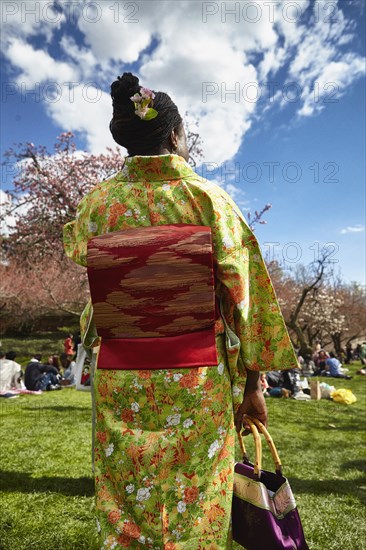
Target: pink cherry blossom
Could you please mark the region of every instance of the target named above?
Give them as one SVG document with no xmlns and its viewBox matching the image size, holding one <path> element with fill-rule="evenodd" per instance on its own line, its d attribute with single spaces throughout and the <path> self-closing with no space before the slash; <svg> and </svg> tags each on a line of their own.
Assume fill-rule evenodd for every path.
<svg viewBox="0 0 366 550">
<path fill-rule="evenodd" d="M 140 92 L 142 98 L 147 99 L 154 99 L 155 97 L 155 95 L 152 90 L 151 90 L 147 88 L 141 87 Z"/>
<path fill-rule="evenodd" d="M 140 103 L 141 102 L 143 98 L 139 93 L 135 93 L 134 95 L 130 97 L 131 100 L 136 103 Z"/>
</svg>

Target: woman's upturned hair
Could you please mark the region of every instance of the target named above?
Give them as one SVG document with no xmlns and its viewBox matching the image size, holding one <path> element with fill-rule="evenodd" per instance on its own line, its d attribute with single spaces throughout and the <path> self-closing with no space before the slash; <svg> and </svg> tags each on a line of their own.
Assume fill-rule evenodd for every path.
<svg viewBox="0 0 366 550">
<path fill-rule="evenodd" d="M 111 84 L 111 95 L 113 103 L 113 117 L 110 123 L 110 130 L 115 141 L 120 145 L 125 147 L 128 151 L 130 155 L 139 154 L 143 155 L 157 149 L 167 140 L 173 129 L 177 128 L 182 122 L 182 118 L 179 113 L 178 108 L 167 94 L 163 92 L 154 92 L 155 96 L 153 102 L 153 108 L 159 113 L 156 117 L 150 120 L 144 120 L 139 118 L 135 113 L 135 109 L 134 102 L 130 99 L 135 93 L 139 93 L 141 88 L 139 84 L 139 79 L 128 71 Z"/>
</svg>

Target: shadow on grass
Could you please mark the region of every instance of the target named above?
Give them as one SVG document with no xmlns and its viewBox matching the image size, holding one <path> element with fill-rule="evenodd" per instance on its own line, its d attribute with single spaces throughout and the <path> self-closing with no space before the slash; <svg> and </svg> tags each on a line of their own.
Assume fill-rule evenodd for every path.
<svg viewBox="0 0 366 550">
<path fill-rule="evenodd" d="M 51 492 L 60 493 L 67 496 L 82 496 L 89 497 L 94 495 L 94 479 L 87 477 L 74 478 L 58 477 L 33 477 L 30 473 L 24 472 L 0 471 L 0 490 L 4 492 L 15 492 L 28 493 Z"/>
<path fill-rule="evenodd" d="M 366 473 L 366 460 L 353 460 L 345 462 L 341 465 L 341 469 L 350 470 L 348 469 L 352 470 L 355 469 L 360 471 Z"/>
<path fill-rule="evenodd" d="M 324 429 L 325 430 L 329 430 L 329 423 L 335 424 L 336 428 L 332 428 L 332 433 L 336 433 L 336 431 L 355 432 L 364 432 L 365 429 L 364 425 L 356 422 L 352 423 L 346 423 L 342 418 L 341 420 L 332 418 L 334 419 L 329 419 L 325 422 L 319 422 L 318 424 L 312 423 L 307 424 L 307 428 L 309 431 L 314 430 Z"/>
<path fill-rule="evenodd" d="M 337 495 L 353 496 L 359 499 L 364 504 L 366 504 L 366 490 L 361 488 L 366 486 L 366 477 L 362 476 L 354 480 L 335 479 L 315 480 L 308 479 L 307 480 L 290 477 L 289 480 L 296 498 L 296 494 L 330 495 L 339 494 Z"/>
<path fill-rule="evenodd" d="M 38 411 L 41 410 L 48 410 L 60 412 L 69 411 L 75 411 L 84 413 L 87 412 L 91 415 L 92 413 L 91 407 L 87 407 L 71 406 L 67 405 L 63 406 L 61 405 L 53 405 L 45 406 L 41 404 L 38 406 L 30 406 L 24 405 L 22 408 L 23 411 L 34 410 Z"/>
</svg>

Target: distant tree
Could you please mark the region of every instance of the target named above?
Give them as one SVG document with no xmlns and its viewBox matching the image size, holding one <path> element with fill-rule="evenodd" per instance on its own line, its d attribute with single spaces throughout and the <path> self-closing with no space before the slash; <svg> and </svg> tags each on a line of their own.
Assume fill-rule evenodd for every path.
<svg viewBox="0 0 366 550">
<path fill-rule="evenodd" d="M 307 266 L 299 265 L 294 271 L 284 269 L 278 261 L 269 262 L 268 267 L 281 307 L 283 314 L 295 347 L 299 349 L 302 355 L 312 352 L 317 342 L 321 342 L 323 347 L 333 348 L 338 354 L 351 340 L 360 339 L 366 335 L 366 295 L 365 288 L 355 283 L 347 285 L 338 277 L 334 275 L 328 255 L 324 253 L 319 259 Z"/>
<path fill-rule="evenodd" d="M 332 291 L 335 299 L 335 316 L 343 316 L 343 322 L 337 329 L 329 333 L 335 350 L 339 353 L 341 349 L 355 341 L 366 338 L 366 288 L 358 283 L 354 282 L 346 284 L 339 279 L 337 279 L 332 287 Z"/>
<path fill-rule="evenodd" d="M 88 288 L 83 268 L 69 262 L 65 270 L 60 270 L 60 264 L 52 259 L 48 258 L 38 262 L 32 269 L 20 263 L 13 259 L 9 262 L 0 264 L 0 319 L 1 329 L 3 333 L 10 330 L 25 331 L 36 330 L 40 319 L 51 316 L 55 318 L 59 317 L 79 315 L 87 300 L 88 294 Z"/>
<path fill-rule="evenodd" d="M 298 265 L 295 272 L 290 271 L 282 273 L 282 276 L 278 278 L 276 290 L 286 323 L 293 336 L 295 346 L 300 349 L 302 355 L 310 352 L 311 348 L 312 338 L 309 333 L 309 325 L 307 315 L 307 308 L 312 307 L 314 297 L 321 287 L 326 276 L 327 270 L 327 259 L 326 254 L 308 266 Z"/>
</svg>

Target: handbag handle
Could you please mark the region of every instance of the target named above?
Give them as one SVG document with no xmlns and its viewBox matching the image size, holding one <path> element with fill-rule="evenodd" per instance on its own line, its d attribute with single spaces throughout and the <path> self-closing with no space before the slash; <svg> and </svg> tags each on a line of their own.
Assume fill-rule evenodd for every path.
<svg viewBox="0 0 366 550">
<path fill-rule="evenodd" d="M 253 421 L 252 417 L 245 416 L 247 422 L 251 429 L 255 444 L 255 450 L 254 473 L 254 478 L 259 480 L 262 467 L 262 443 L 260 435 L 258 431 L 257 427 Z M 243 439 L 239 431 L 238 433 L 239 443 L 243 452 L 243 457 L 244 462 L 249 462 L 249 459 L 245 447 Z"/>
<path fill-rule="evenodd" d="M 263 424 L 256 418 L 245 415 L 244 416 L 252 432 L 255 442 L 255 454 L 254 473 L 259 479 L 262 460 L 261 447 L 258 446 L 257 439 L 261 441 L 259 433 L 263 434 L 270 449 L 273 461 L 274 461 L 276 474 L 282 475 L 282 464 L 276 447 L 270 434 Z M 244 442 L 241 433 L 237 432 L 241 449 L 243 453 L 243 459 L 246 463 L 249 461 Z M 257 463 L 259 466 L 259 473 L 256 467 Z M 260 457 L 259 454 L 259 449 L 260 451 Z"/>
</svg>

